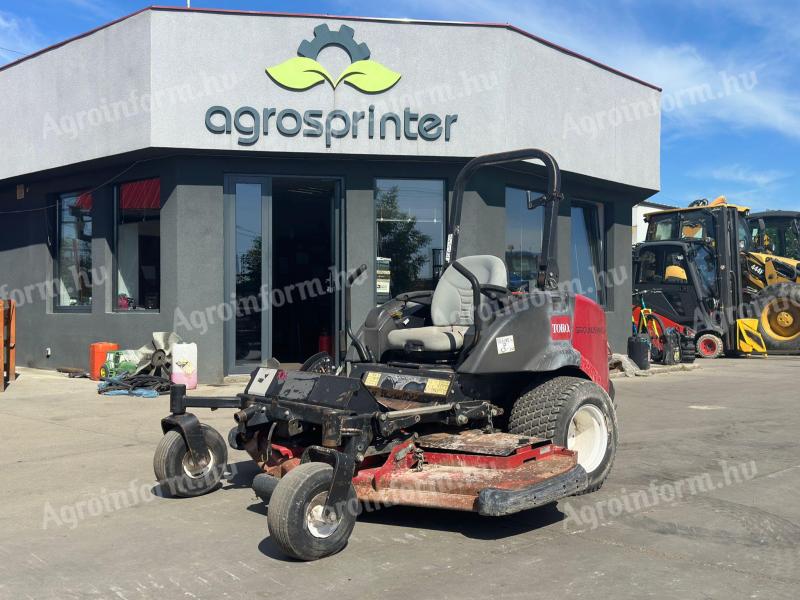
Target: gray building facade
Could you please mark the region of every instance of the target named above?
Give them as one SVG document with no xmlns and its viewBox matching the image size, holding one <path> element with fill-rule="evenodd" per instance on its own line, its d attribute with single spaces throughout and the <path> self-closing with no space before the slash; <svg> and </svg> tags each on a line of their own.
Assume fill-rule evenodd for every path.
<svg viewBox="0 0 800 600">
<path fill-rule="evenodd" d="M 452 186 L 460 166 L 479 154 L 531 147 L 550 151 L 562 168 L 565 195 L 558 222 L 561 279 L 605 306 L 611 345 L 621 351 L 630 328 L 631 208 L 659 190 L 659 89 L 509 26 L 280 15 L 196 9 L 149 8 L 0 69 L 0 97 L 4 123 L 0 136 L 0 294 L 18 300 L 18 363 L 35 367 L 86 366 L 88 344 L 105 340 L 136 348 L 149 340 L 150 331 L 174 331 L 199 345 L 201 381 L 216 382 L 272 355 L 287 363 L 319 350 L 342 346 L 344 312 L 339 273 L 367 263 L 368 275 L 353 291 L 353 321 L 357 327 L 371 307 L 387 296 L 434 285 L 440 268 Z M 523 289 L 541 241 L 541 214 L 520 207 L 544 188 L 542 170 L 531 162 L 482 172 L 467 187 L 459 255 L 487 253 L 507 258 L 512 286 Z"/>
</svg>

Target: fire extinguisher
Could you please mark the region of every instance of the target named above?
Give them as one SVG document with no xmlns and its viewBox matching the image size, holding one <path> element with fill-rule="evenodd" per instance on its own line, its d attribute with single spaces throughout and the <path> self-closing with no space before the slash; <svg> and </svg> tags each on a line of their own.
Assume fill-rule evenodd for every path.
<svg viewBox="0 0 800 600">
<path fill-rule="evenodd" d="M 319 335 L 318 342 L 318 352 L 325 352 L 332 356 L 332 339 L 326 328 L 323 328 Z"/>
</svg>

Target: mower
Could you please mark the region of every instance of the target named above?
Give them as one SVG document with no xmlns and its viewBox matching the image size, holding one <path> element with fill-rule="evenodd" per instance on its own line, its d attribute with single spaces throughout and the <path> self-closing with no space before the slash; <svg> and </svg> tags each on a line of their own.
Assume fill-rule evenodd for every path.
<svg viewBox="0 0 800 600">
<path fill-rule="evenodd" d="M 495 518 L 546 505 L 568 496 L 598 490 L 609 474 L 617 448 L 617 422 L 608 365 L 605 313 L 593 300 L 558 288 L 556 221 L 562 194 L 559 168 L 552 156 L 539 149 L 527 149 L 477 157 L 466 164 L 456 179 L 442 275 L 433 291 L 405 292 L 372 310 L 356 334 L 350 324 L 351 285 L 367 270 L 365 264 L 348 275 L 345 287 L 345 330 L 352 344 L 341 362 L 324 353 L 310 357 L 298 371 L 285 370 L 273 359 L 253 372 L 243 393 L 228 398 L 187 396 L 183 385 L 170 388 L 170 415 L 162 420 L 163 437 L 154 455 L 156 478 L 178 496 L 197 496 L 216 489 L 227 464 L 227 445 L 220 434 L 186 410 L 191 407 L 233 408 L 235 425 L 227 437 L 230 447 L 248 452 L 260 469 L 252 488 L 268 505 L 268 528 L 274 542 L 288 556 L 302 560 L 316 560 L 344 549 L 364 504 L 380 507 L 398 505 L 466 511 Z M 509 291 L 505 262 L 491 255 L 457 257 L 463 197 L 468 179 L 481 167 L 535 159 L 544 163 L 547 180 L 546 194 L 527 201 L 529 210 L 544 206 L 543 247 L 527 291 Z"/>
</svg>

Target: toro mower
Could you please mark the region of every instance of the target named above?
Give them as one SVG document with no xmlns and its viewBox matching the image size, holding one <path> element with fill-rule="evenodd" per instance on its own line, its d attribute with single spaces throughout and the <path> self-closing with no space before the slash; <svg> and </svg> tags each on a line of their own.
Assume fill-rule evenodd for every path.
<svg viewBox="0 0 800 600">
<path fill-rule="evenodd" d="M 312 357 L 297 371 L 283 370 L 275 360 L 254 371 L 243 393 L 231 398 L 187 397 L 182 385 L 171 388 L 171 414 L 162 420 L 163 437 L 153 458 L 156 477 L 179 496 L 197 496 L 216 488 L 228 460 L 223 437 L 187 411 L 187 407 L 236 408 L 228 442 L 234 449 L 247 451 L 262 470 L 253 481 L 254 492 L 268 503 L 268 527 L 273 541 L 289 556 L 303 560 L 319 559 L 345 548 L 362 504 L 414 506 L 476 512 L 486 516 L 506 515 L 552 503 L 567 496 L 598 490 L 610 472 L 617 446 L 617 423 L 608 372 L 606 323 L 603 310 L 588 298 L 558 289 L 556 222 L 561 194 L 560 172 L 555 159 L 542 150 L 530 149 L 481 156 L 470 161 L 456 178 L 443 272 L 434 291 L 405 293 L 372 310 L 357 334 L 350 327 L 350 286 L 366 269 L 365 265 L 350 274 L 345 287 L 345 329 L 352 343 L 341 364 L 323 352 Z M 532 159 L 544 162 L 547 179 L 546 194 L 527 201 L 529 210 L 544 206 L 543 247 L 527 291 L 509 291 L 505 262 L 490 255 L 458 257 L 462 201 L 467 180 L 481 167 Z"/>
</svg>

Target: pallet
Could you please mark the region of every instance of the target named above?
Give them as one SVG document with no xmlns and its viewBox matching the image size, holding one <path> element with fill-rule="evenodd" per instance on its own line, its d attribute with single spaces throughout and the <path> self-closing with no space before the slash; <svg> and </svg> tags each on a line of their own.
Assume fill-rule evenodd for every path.
<svg viewBox="0 0 800 600">
<path fill-rule="evenodd" d="M 5 391 L 7 385 L 15 381 L 16 377 L 16 302 L 9 300 L 0 300 L 0 375 L 0 392 Z"/>
</svg>

